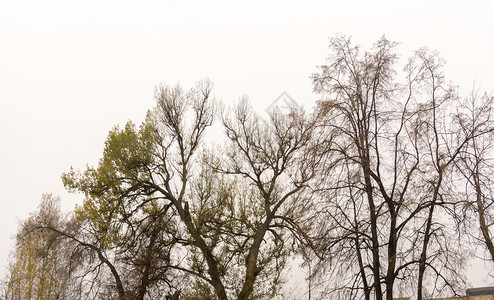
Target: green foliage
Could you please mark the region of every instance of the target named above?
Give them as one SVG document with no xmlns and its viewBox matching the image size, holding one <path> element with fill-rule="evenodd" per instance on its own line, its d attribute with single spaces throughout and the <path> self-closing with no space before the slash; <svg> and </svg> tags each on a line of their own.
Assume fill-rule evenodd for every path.
<svg viewBox="0 0 494 300">
<path fill-rule="evenodd" d="M 79 220 L 88 220 L 94 227 L 98 235 L 102 236 L 102 242 L 107 245 L 113 244 L 118 241 L 118 234 L 121 224 L 115 221 L 118 215 L 126 214 L 126 201 L 134 200 L 139 195 L 150 195 L 154 191 L 145 184 L 150 181 L 150 173 L 148 169 L 154 158 L 154 148 L 156 137 L 152 126 L 148 123 L 143 123 L 138 130 L 132 122 L 128 122 L 123 129 L 116 127 L 110 132 L 106 141 L 104 151 L 97 168 L 88 167 L 84 172 L 77 172 L 73 169 L 61 176 L 65 187 L 70 191 L 79 191 L 84 193 L 86 197 L 82 206 L 76 208 L 76 215 Z"/>
</svg>

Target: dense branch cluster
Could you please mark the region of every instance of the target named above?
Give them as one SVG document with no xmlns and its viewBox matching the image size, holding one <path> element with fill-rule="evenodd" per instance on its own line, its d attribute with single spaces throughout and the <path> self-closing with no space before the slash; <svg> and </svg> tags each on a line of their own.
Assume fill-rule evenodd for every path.
<svg viewBox="0 0 494 300">
<path fill-rule="evenodd" d="M 331 39 L 329 62 L 313 75 L 314 91 L 322 96 L 312 114 L 307 115 L 295 106 L 287 114 L 275 109 L 267 120 L 260 118 L 244 98 L 235 107 L 221 110 L 212 94 L 212 85 L 204 80 L 186 92 L 179 86 L 158 86 L 155 91 L 156 104 L 140 127 L 130 123 L 110 131 L 99 164 L 82 171 L 71 169 L 61 177 L 68 191 L 84 193 L 84 202 L 68 215 L 60 213 L 57 197 L 44 195 L 38 211 L 20 225 L 3 296 L 7 299 L 290 299 L 283 285 L 287 282 L 290 258 L 299 257 L 309 271 L 307 292 L 298 297 L 342 299 L 388 299 L 415 294 L 417 299 L 438 295 L 458 294 L 467 284 L 464 271 L 470 254 L 477 250 L 471 242 L 485 250 L 486 257 L 494 263 L 493 226 L 492 97 L 475 92 L 468 98 L 459 97 L 457 88 L 446 82 L 438 54 L 424 48 L 416 51 L 399 73 L 396 68 L 395 44 L 382 37 L 370 51 L 363 52 L 343 36 Z M 210 134 L 220 135 L 212 125 L 216 120 L 222 125 L 225 143 L 211 147 Z"/>
</svg>

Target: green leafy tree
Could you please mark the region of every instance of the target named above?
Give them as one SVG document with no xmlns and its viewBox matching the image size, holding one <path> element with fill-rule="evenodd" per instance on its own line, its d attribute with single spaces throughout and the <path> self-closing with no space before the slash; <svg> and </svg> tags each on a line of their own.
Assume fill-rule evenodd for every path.
<svg viewBox="0 0 494 300">
<path fill-rule="evenodd" d="M 178 286 L 190 299 L 194 295 L 213 295 L 218 299 L 272 298 L 280 293 L 281 275 L 291 248 L 287 243 L 290 239 L 295 242 L 303 239 L 302 214 L 306 204 L 302 192 L 313 175 L 312 159 L 307 155 L 312 128 L 304 119 L 301 112 L 294 110 L 288 115 L 273 113 L 269 121 L 263 121 L 255 115 L 246 101 L 241 101 L 228 117 L 226 113 L 223 122 L 228 143 L 225 150 L 218 154 L 205 150 L 204 141 L 206 129 L 212 125 L 215 113 L 210 83 L 202 82 L 186 93 L 179 87 L 158 86 L 155 93 L 156 105 L 139 129 L 130 123 L 123 129 L 115 128 L 108 137 L 99 165 L 80 173 L 73 170 L 63 176 L 64 183 L 70 190 L 84 192 L 85 198 L 83 206 L 77 209 L 77 216 L 89 223 L 91 230 L 105 248 L 111 249 L 129 240 L 129 233 L 147 223 L 147 230 L 158 237 L 167 236 L 168 248 L 157 248 L 149 254 L 156 258 L 163 252 L 167 253 L 167 269 L 182 278 L 183 286 Z M 191 289 L 194 285 L 196 294 Z"/>
<path fill-rule="evenodd" d="M 73 170 L 63 176 L 64 184 L 71 190 L 78 189 L 84 191 L 86 198 L 82 206 L 76 208 L 75 214 L 84 229 L 75 235 L 65 235 L 69 238 L 76 240 L 82 246 L 96 253 L 98 261 L 106 265 L 112 274 L 114 285 L 120 299 L 142 299 L 146 296 L 171 292 L 176 286 L 175 281 L 178 279 L 170 268 L 172 249 L 178 242 L 175 233 L 177 229 L 170 211 L 170 205 L 164 205 L 159 197 L 154 197 L 152 187 L 145 185 L 146 181 L 151 182 L 150 172 L 147 168 L 154 161 L 153 148 L 156 136 L 151 124 L 144 124 L 139 130 L 130 122 L 122 129 L 116 127 L 111 131 L 106 142 L 103 156 L 97 168 L 89 168 L 82 174 L 78 174 Z"/>
</svg>

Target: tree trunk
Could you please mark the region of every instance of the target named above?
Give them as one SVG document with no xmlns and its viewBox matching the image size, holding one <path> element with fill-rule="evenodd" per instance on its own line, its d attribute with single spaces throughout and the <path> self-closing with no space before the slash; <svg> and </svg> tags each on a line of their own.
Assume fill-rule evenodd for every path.
<svg viewBox="0 0 494 300">
<path fill-rule="evenodd" d="M 426 264 L 428 245 L 430 238 L 430 233 L 432 225 L 433 216 L 434 210 L 439 193 L 439 188 L 441 184 L 442 180 L 442 168 L 440 168 L 440 172 L 438 180 L 434 188 L 433 197 L 432 199 L 426 226 L 426 229 L 424 235 L 424 240 L 421 254 L 419 262 L 419 268 L 417 288 L 417 300 L 422 300 L 423 281 L 424 273 L 425 275 Z"/>
<path fill-rule="evenodd" d="M 481 184 L 479 178 L 480 175 L 478 170 L 478 166 L 476 166 L 475 174 L 474 176 L 476 192 L 476 199 L 480 228 L 487 248 L 491 256 L 491 259 L 494 263 L 494 245 L 492 241 L 487 223 L 485 217 L 485 210 L 484 205 L 482 201 L 482 195 Z"/>
<path fill-rule="evenodd" d="M 391 218 L 390 231 L 388 241 L 388 265 L 385 283 L 386 285 L 386 300 L 393 300 L 393 290 L 395 278 L 396 256 L 397 239 L 396 226 L 396 214 L 394 210 L 394 206 L 390 203 L 390 210 Z"/>
<path fill-rule="evenodd" d="M 273 217 L 268 216 L 262 225 L 257 231 L 255 235 L 253 243 L 249 251 L 246 264 L 246 275 L 245 280 L 240 293 L 238 297 L 239 300 L 248 300 L 253 291 L 254 284 L 258 273 L 257 263 L 257 259 L 259 254 L 260 247 L 263 240 L 266 232 Z"/>
<path fill-rule="evenodd" d="M 219 300 L 228 300 L 225 288 L 221 280 L 221 276 L 218 268 L 218 264 L 213 254 L 193 223 L 190 214 L 187 203 L 183 206 L 175 200 L 174 203 L 177 209 L 182 220 L 187 227 L 188 231 L 191 235 L 193 239 L 195 245 L 200 249 L 206 260 L 208 267 L 208 274 L 209 274 L 211 283 L 215 289 L 215 293 Z"/>
<path fill-rule="evenodd" d="M 376 209 L 373 197 L 373 189 L 369 173 L 369 166 L 368 162 L 364 162 L 364 167 L 365 187 L 369 204 L 370 215 L 371 219 L 371 226 L 372 248 L 373 262 L 372 267 L 374 279 L 374 285 L 376 300 L 382 300 L 382 291 L 380 279 L 380 268 L 379 245 L 379 240 L 377 230 L 377 220 Z"/>
</svg>

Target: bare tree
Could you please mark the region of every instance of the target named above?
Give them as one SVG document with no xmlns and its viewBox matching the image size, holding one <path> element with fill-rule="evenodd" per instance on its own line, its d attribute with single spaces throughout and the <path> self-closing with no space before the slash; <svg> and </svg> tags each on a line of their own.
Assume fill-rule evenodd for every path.
<svg viewBox="0 0 494 300">
<path fill-rule="evenodd" d="M 248 205 L 254 207 L 259 211 L 238 220 L 241 231 L 236 233 L 236 243 L 246 245 L 244 261 L 245 273 L 238 296 L 239 299 L 250 299 L 254 292 L 256 277 L 261 276 L 269 278 L 274 274 L 275 281 L 285 263 L 286 254 L 291 248 L 286 245 L 287 239 L 291 237 L 296 239 L 306 241 L 303 228 L 305 213 L 308 204 L 302 193 L 308 182 L 314 176 L 315 160 L 308 155 L 311 146 L 310 142 L 313 126 L 305 120 L 301 112 L 293 108 L 288 116 L 278 111 L 273 112 L 269 121 L 265 122 L 255 115 L 245 99 L 237 105 L 232 113 L 225 114 L 223 122 L 230 144 L 225 156 L 219 156 L 213 164 L 213 170 L 231 176 L 240 182 L 244 182 L 244 187 L 250 194 L 242 195 L 250 201 L 236 204 L 244 211 Z M 268 267 L 274 262 L 274 269 Z"/>
<path fill-rule="evenodd" d="M 319 103 L 317 115 L 320 131 L 320 154 L 325 162 L 319 166 L 322 174 L 318 178 L 317 193 L 322 197 L 319 216 L 325 224 L 326 249 L 328 262 L 322 263 L 338 275 L 331 290 L 345 297 L 383 298 L 392 299 L 395 291 L 404 290 L 409 293 L 416 287 L 419 300 L 422 296 L 422 285 L 426 269 L 434 270 L 428 273 L 440 293 L 445 287 L 454 292 L 462 282 L 457 270 L 459 266 L 439 267 L 440 262 L 460 255 L 457 250 L 437 242 L 445 242 L 452 231 L 445 226 L 444 214 L 437 213 L 456 201 L 453 193 L 448 193 L 448 185 L 453 163 L 473 135 L 472 131 L 459 131 L 451 108 L 459 99 L 454 88 L 444 83 L 440 61 L 435 53 L 422 49 L 413 56 L 405 67 L 406 83 L 396 81 L 394 43 L 383 38 L 376 43 L 373 50 L 362 54 L 346 37 L 338 37 L 331 40 L 332 54 L 320 73 L 313 76 L 315 90 L 326 98 Z M 419 282 L 407 280 L 413 273 Z M 434 250 L 429 247 L 433 237 L 435 243 Z"/>
<path fill-rule="evenodd" d="M 493 154 L 493 138 L 494 124 L 492 116 L 493 103 L 494 99 L 486 94 L 480 95 L 478 91 L 473 91 L 469 101 L 462 107 L 461 122 L 463 130 L 469 130 L 475 127 L 476 133 L 461 153 L 461 160 L 457 162 L 458 172 L 463 175 L 466 181 L 465 188 L 465 200 L 457 204 L 456 211 L 458 219 L 464 230 L 463 232 L 472 237 L 476 244 L 482 245 L 487 251 L 489 259 L 494 262 L 493 225 L 494 224 L 492 207 L 493 201 L 493 177 L 494 173 Z"/>
</svg>

